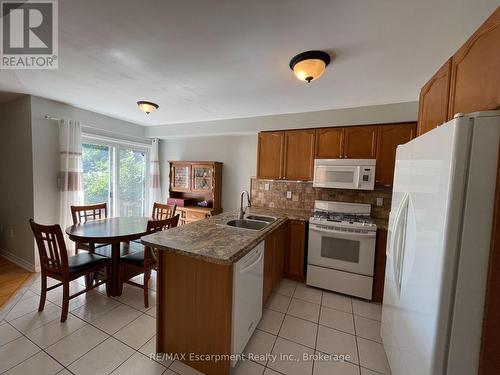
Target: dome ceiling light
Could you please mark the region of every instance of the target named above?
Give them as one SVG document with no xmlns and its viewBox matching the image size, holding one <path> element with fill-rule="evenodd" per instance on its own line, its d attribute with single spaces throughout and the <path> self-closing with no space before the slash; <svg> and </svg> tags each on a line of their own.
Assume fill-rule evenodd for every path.
<svg viewBox="0 0 500 375">
<path fill-rule="evenodd" d="M 314 50 L 301 53 L 293 57 L 290 62 L 289 66 L 294 72 L 296 78 L 302 81 L 310 82 L 319 78 L 323 74 L 326 67 L 330 62 L 331 58 L 326 52 Z"/>
<path fill-rule="evenodd" d="M 159 105 L 155 103 L 147 101 L 138 101 L 137 104 L 140 109 L 147 114 L 149 114 L 152 112 L 156 111 L 159 107 Z"/>
</svg>

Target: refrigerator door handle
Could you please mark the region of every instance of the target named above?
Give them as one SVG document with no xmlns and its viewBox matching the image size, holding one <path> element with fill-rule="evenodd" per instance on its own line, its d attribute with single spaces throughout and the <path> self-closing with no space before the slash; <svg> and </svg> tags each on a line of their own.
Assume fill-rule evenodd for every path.
<svg viewBox="0 0 500 375">
<path fill-rule="evenodd" d="M 407 247 L 408 246 L 407 242 L 408 218 L 410 214 L 411 209 L 414 216 L 414 210 L 412 202 L 408 194 L 408 199 L 406 203 L 406 215 L 404 215 L 404 237 L 402 237 L 402 241 L 400 242 L 399 251 L 398 249 L 399 254 L 398 258 L 398 278 L 396 282 L 398 294 L 400 295 L 401 291 L 402 284 L 403 278 L 403 272 L 404 260 L 406 255 Z"/>
<path fill-rule="evenodd" d="M 387 247 L 386 254 L 387 256 L 391 256 L 394 252 L 395 239 L 398 231 L 399 229 L 399 221 L 402 213 L 409 198 L 409 193 L 405 193 L 397 210 L 396 213 L 393 223 L 392 227 L 388 228 L 391 233 L 391 237 L 389 242 L 389 246 Z"/>
<path fill-rule="evenodd" d="M 387 254 L 388 256 L 392 256 L 393 260 L 394 279 L 398 296 L 400 297 L 402 277 L 401 270 L 402 272 L 402 250 L 404 247 L 404 237 L 402 231 L 406 224 L 406 215 L 402 213 L 407 212 L 410 197 L 409 193 L 405 193 L 397 211 L 392 231 L 389 250 Z"/>
</svg>

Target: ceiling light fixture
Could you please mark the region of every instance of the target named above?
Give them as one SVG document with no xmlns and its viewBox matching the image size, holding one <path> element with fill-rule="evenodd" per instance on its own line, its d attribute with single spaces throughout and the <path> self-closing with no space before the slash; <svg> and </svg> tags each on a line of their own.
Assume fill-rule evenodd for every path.
<svg viewBox="0 0 500 375">
<path fill-rule="evenodd" d="M 293 57 L 290 62 L 289 66 L 293 70 L 295 75 L 297 79 L 308 82 L 309 83 L 313 80 L 317 79 L 323 74 L 326 67 L 330 62 L 331 58 L 326 52 L 314 50 L 315 51 L 307 51 L 299 54 Z"/>
<path fill-rule="evenodd" d="M 146 101 L 138 101 L 137 104 L 141 110 L 147 114 L 149 114 L 152 112 L 153 112 L 159 108 L 159 105 L 155 103 Z"/>
</svg>

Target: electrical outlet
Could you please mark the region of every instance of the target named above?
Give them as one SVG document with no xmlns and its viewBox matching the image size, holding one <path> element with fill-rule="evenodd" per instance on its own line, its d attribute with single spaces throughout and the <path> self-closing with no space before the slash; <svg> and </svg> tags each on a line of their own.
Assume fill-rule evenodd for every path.
<svg viewBox="0 0 500 375">
<path fill-rule="evenodd" d="M 287 199 L 292 199 L 292 192 L 291 191 L 287 191 L 286 196 Z"/>
<path fill-rule="evenodd" d="M 383 206 L 383 198 L 381 197 L 377 197 L 376 200 L 376 205 L 379 206 Z"/>
<path fill-rule="evenodd" d="M 265 191 L 269 191 L 270 189 L 270 184 L 269 183 L 265 183 L 264 185 L 264 189 Z"/>
</svg>

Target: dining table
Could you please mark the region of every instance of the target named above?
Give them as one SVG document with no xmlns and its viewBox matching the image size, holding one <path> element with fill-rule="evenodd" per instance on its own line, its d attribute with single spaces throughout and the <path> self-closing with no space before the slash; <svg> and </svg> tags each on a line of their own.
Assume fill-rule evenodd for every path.
<svg viewBox="0 0 500 375">
<path fill-rule="evenodd" d="M 138 239 L 147 234 L 147 222 L 152 218 L 133 216 L 127 217 L 116 217 L 94 220 L 76 224 L 66 228 L 66 232 L 70 239 L 75 242 L 97 245 L 105 244 L 111 246 L 111 275 L 108 276 L 110 280 L 110 292 L 111 296 L 121 296 L 122 288 L 119 278 L 119 264 L 122 243 L 127 243 Z"/>
</svg>

